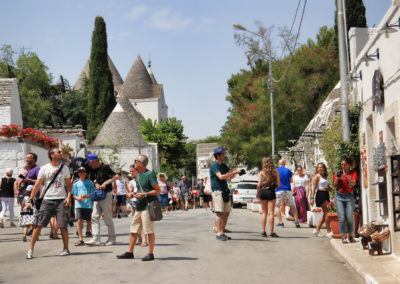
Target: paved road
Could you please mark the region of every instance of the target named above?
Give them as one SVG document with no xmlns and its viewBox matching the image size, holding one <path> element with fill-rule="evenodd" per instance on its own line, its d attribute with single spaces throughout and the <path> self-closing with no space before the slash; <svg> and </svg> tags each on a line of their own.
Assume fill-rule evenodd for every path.
<svg viewBox="0 0 400 284">
<path fill-rule="evenodd" d="M 295 229 L 293 222 L 287 222 L 285 228 L 275 230 L 282 237 L 278 239 L 264 238 L 260 237 L 260 215 L 241 209 L 233 209 L 228 227 L 234 232 L 230 234 L 233 240 L 225 242 L 217 241 L 211 230 L 214 216 L 210 211 L 206 212 L 202 209 L 173 212 L 156 224 L 156 246 L 155 253 L 156 261 L 144 263 L 139 259 L 146 254 L 146 248 L 135 248 L 135 260 L 118 260 L 115 256 L 126 251 L 130 218 L 114 219 L 118 236 L 118 245 L 110 247 L 73 247 L 76 239 L 74 227 L 70 229 L 71 256 L 65 257 L 58 256 L 62 247 L 61 240 L 48 240 L 48 229 L 44 229 L 34 252 L 34 260 L 25 260 L 25 254 L 29 244 L 21 241 L 22 232 L 21 228 L 10 228 L 0 229 L 0 283 L 56 283 L 75 283 L 79 281 L 83 283 L 129 283 L 138 281 L 138 283 L 314 283 L 363 283 L 361 277 L 345 264 L 344 260 L 330 247 L 328 239 L 312 237 L 310 228 Z"/>
</svg>

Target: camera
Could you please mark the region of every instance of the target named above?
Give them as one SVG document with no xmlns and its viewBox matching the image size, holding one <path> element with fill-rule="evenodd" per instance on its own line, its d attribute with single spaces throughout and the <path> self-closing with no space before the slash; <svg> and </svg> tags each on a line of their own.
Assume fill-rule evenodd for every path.
<svg viewBox="0 0 400 284">
<path fill-rule="evenodd" d="M 246 174 L 246 171 L 243 169 L 242 168 L 239 174 L 239 176 L 243 176 L 242 175 Z"/>
<path fill-rule="evenodd" d="M 343 171 L 342 170 L 338 170 L 336 175 L 337 175 L 338 178 L 340 178 L 343 173 Z"/>
<path fill-rule="evenodd" d="M 22 179 L 25 179 L 26 177 L 24 175 L 20 174 L 17 176 Z"/>
</svg>

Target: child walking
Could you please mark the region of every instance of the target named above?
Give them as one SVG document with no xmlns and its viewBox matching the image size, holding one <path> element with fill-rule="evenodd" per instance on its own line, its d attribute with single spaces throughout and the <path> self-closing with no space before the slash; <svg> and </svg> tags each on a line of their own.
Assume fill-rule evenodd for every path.
<svg viewBox="0 0 400 284">
<path fill-rule="evenodd" d="M 34 228 L 36 223 L 37 217 L 37 210 L 35 206 L 32 207 L 32 211 L 25 211 L 25 207 L 27 203 L 28 203 L 30 199 L 30 195 L 33 187 L 33 185 L 29 185 L 26 190 L 26 195 L 23 199 L 21 206 L 22 211 L 21 209 L 20 215 L 21 213 L 20 224 L 22 226 L 24 226 L 24 234 L 22 239 L 23 243 L 27 241 L 27 237 L 29 230 L 33 231 Z"/>
<path fill-rule="evenodd" d="M 91 229 L 92 206 L 93 207 L 92 201 L 90 198 L 90 193 L 94 190 L 94 186 L 92 182 L 86 178 L 86 170 L 84 167 L 80 167 L 77 172 L 80 180 L 76 182 L 73 186 L 72 193 L 73 197 L 75 200 L 76 217 L 77 221 L 77 225 L 79 240 L 75 244 L 75 246 L 80 246 L 84 245 L 82 229 L 84 219 L 87 223 Z"/>
</svg>

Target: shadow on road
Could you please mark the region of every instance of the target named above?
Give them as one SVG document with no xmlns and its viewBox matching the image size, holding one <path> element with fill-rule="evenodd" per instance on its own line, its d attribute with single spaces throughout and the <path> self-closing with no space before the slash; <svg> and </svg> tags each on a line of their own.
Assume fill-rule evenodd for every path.
<svg viewBox="0 0 400 284">
<path fill-rule="evenodd" d="M 271 241 L 265 238 L 263 239 L 256 239 L 240 238 L 231 238 L 233 239 L 228 241 L 228 242 L 235 241 L 243 241 L 258 242 L 263 242 L 267 241 L 265 242 Z"/>
<path fill-rule="evenodd" d="M 73 252 L 72 251 L 71 256 L 81 256 L 88 255 L 105 254 L 110 254 L 115 252 L 109 251 L 103 251 L 101 252 Z M 55 257 L 59 257 L 59 255 L 45 255 L 47 256 L 34 257 L 37 258 L 44 258 Z"/>
<path fill-rule="evenodd" d="M 195 260 L 198 260 L 198 258 L 184 257 L 167 257 L 163 258 L 155 258 L 158 260 L 164 261 L 173 260 L 178 261 L 193 260 L 191 261 Z"/>
<path fill-rule="evenodd" d="M 156 242 L 155 246 L 177 246 L 180 244 L 157 244 Z"/>
<path fill-rule="evenodd" d="M 295 236 L 281 236 L 280 234 L 280 238 L 285 239 L 309 239 L 310 237 Z"/>
</svg>

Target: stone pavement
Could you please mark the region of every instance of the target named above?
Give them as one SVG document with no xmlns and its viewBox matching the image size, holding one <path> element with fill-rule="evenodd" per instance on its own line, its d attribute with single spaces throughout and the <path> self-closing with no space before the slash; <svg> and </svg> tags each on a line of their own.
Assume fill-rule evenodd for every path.
<svg viewBox="0 0 400 284">
<path fill-rule="evenodd" d="M 394 256 L 390 255 L 385 255 L 379 256 L 375 254 L 374 256 L 369 256 L 368 250 L 363 250 L 359 243 L 347 244 L 342 244 L 341 240 L 333 239 L 331 241 L 332 247 L 340 254 L 344 257 L 347 262 L 364 278 L 365 282 L 373 284 L 377 283 L 382 284 L 391 284 L 400 283 L 400 260 Z"/>
<path fill-rule="evenodd" d="M 365 282 L 361 278 L 330 245 L 329 239 L 313 237 L 312 229 L 303 224 L 301 229 L 296 229 L 293 222 L 286 222 L 285 228 L 280 228 L 275 231 L 282 237 L 277 239 L 260 237 L 261 215 L 242 209 L 234 209 L 228 224 L 229 229 L 233 231 L 230 235 L 233 240 L 224 242 L 216 240 L 212 227 L 215 215 L 203 209 L 171 212 L 155 226 L 156 233 L 155 262 L 143 263 L 140 258 L 144 256 L 147 248 L 136 247 L 134 260 L 116 260 L 116 255 L 127 251 L 130 218 L 114 219 L 117 235 L 117 246 L 73 247 L 76 240 L 75 227 L 69 229 L 71 255 L 66 257 L 58 256 L 62 248 L 61 240 L 49 240 L 48 235 L 49 229 L 44 229 L 40 240 L 37 244 L 32 261 L 24 258 L 29 244 L 21 242 L 22 228 L 8 228 L 0 229 L 0 283 L 75 283 L 79 282 L 92 283 L 226 283 L 322 283 L 326 284 L 347 283 L 356 284 Z M 102 234 L 106 231 L 102 222 Z M 106 241 L 106 236 L 102 236 L 102 241 Z"/>
</svg>

